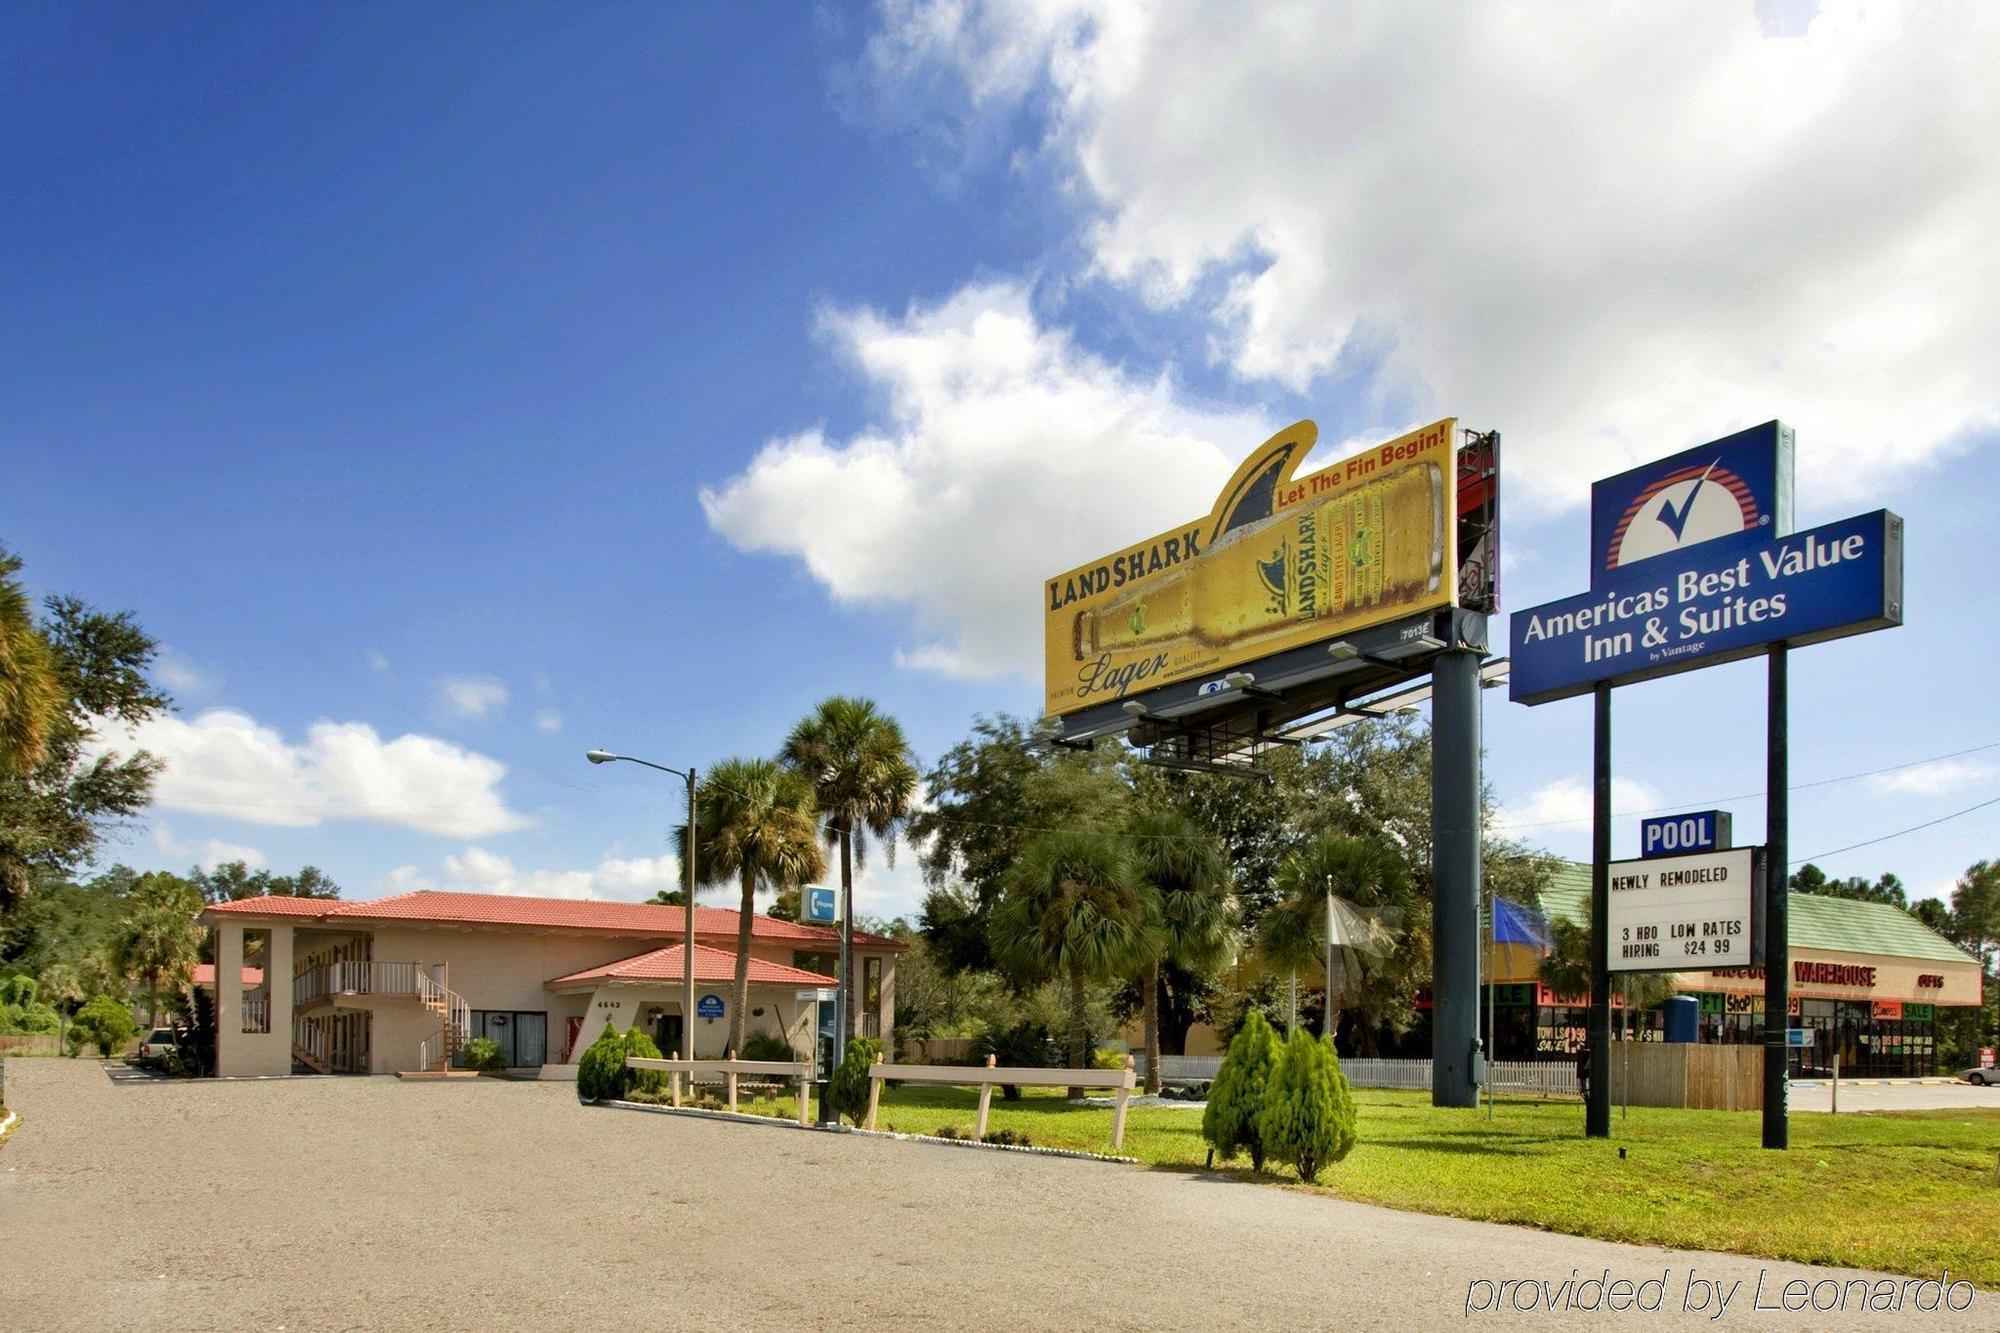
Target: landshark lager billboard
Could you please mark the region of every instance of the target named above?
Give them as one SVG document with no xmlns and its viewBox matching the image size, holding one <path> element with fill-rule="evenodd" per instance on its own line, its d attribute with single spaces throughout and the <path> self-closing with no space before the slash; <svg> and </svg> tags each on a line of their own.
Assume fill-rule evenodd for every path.
<svg viewBox="0 0 2000 1333">
<path fill-rule="evenodd" d="M 1059 715 L 1186 679 L 1241 668 L 1271 654 L 1342 636 L 1369 625 L 1449 605 L 1456 599 L 1456 517 L 1455 420 L 1447 419 L 1347 457 L 1302 478 L 1292 475 L 1317 441 L 1316 425 L 1306 420 L 1281 431 L 1252 453 L 1225 485 L 1211 513 L 1047 581 L 1044 588 L 1047 714 Z"/>
</svg>

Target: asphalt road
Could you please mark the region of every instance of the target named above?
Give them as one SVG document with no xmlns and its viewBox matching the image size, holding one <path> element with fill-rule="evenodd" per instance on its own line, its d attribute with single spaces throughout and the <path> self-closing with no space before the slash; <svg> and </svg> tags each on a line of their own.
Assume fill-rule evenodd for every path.
<svg viewBox="0 0 2000 1333">
<path fill-rule="evenodd" d="M 1992 1328 L 2000 1323 L 2000 1295 L 1979 1292 L 1966 1312 L 1902 1316 L 1752 1311 L 1758 1279 L 1770 1303 L 1786 1281 L 1855 1278 L 1836 1270 L 1582 1240 L 1522 1229 L 1409 1214 L 1202 1175 L 578 1106 L 569 1085 L 484 1082 L 406 1084 L 383 1078 L 115 1084 L 93 1062 L 12 1060 L 5 1090 L 23 1125 L 0 1148 L 0 1320 L 13 1329 L 626 1328 L 1008 1327 L 1547 1328 L 1553 1325 Z M 1594 1278 L 1660 1280 L 1661 1312 L 1614 1315 L 1513 1309 L 1518 1285 L 1497 1309 L 1499 1280 Z M 1682 1310 L 1690 1274 L 1742 1284 L 1724 1321 Z"/>
<path fill-rule="evenodd" d="M 1895 1110 L 1951 1109 L 1969 1107 L 2000 1108 L 2000 1086 L 1976 1086 L 1961 1082 L 1949 1084 L 1875 1084 L 1842 1082 L 1838 1096 L 1840 1113 Z M 1789 1108 L 1795 1112 L 1830 1112 L 1832 1096 L 1830 1080 L 1795 1080 L 1789 1085 Z"/>
</svg>

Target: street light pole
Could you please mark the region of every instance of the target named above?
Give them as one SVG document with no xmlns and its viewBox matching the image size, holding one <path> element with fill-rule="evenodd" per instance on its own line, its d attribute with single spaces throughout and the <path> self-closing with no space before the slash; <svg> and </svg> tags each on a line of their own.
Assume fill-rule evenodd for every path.
<svg viewBox="0 0 2000 1333">
<path fill-rule="evenodd" d="M 687 832 L 684 878 L 683 1039 L 687 1049 L 681 1058 L 694 1059 L 695 1005 L 696 1007 L 694 969 L 696 864 L 697 853 L 696 802 L 697 770 L 692 767 L 684 771 L 648 761 L 596 749 L 587 752 L 586 757 L 593 765 L 617 761 L 632 762 L 685 778 L 687 801 Z"/>
</svg>

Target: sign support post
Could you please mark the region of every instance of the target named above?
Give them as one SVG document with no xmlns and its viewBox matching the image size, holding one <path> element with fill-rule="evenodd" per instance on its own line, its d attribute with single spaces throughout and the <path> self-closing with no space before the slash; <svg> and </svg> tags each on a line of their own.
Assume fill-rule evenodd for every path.
<svg viewBox="0 0 2000 1333">
<path fill-rule="evenodd" d="M 1586 1108 L 1586 1137 L 1609 1138 L 1611 1130 L 1610 1079 L 1609 866 L 1611 855 L 1612 782 L 1611 763 L 1611 684 L 1602 681 L 1594 689 L 1593 837 L 1590 928 L 1591 982 L 1586 1031 L 1589 1075 Z"/>
<path fill-rule="evenodd" d="M 1788 649 L 1781 640 L 1770 648 L 1768 657 L 1767 750 L 1767 805 L 1764 954 L 1766 1032 L 1763 1077 L 1762 1147 L 1774 1150 L 1788 1149 L 1788 1047 L 1790 967 L 1788 941 Z"/>
<path fill-rule="evenodd" d="M 1433 670 L 1432 778 L 1433 782 L 1433 1106 L 1477 1108 L 1480 1090 L 1475 1080 L 1474 1057 L 1478 1036 L 1478 918 L 1481 876 L 1481 747 L 1479 721 L 1480 654 L 1466 649 L 1458 614 L 1452 615 L 1452 649 L 1436 657 Z"/>
</svg>

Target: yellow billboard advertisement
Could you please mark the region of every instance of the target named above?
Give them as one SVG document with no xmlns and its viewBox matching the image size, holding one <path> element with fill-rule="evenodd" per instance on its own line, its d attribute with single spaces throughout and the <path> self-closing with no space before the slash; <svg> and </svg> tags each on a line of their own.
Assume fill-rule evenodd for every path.
<svg viewBox="0 0 2000 1333">
<path fill-rule="evenodd" d="M 1448 419 L 1350 455 L 1304 477 L 1293 477 L 1318 437 L 1315 423 L 1305 420 L 1279 432 L 1249 456 L 1227 483 L 1209 514 L 1052 579 L 1044 585 L 1047 714 L 1061 715 L 1173 683 L 1236 669 L 1275 653 L 1342 636 L 1370 625 L 1453 604 L 1456 594 L 1455 419 Z"/>
</svg>

